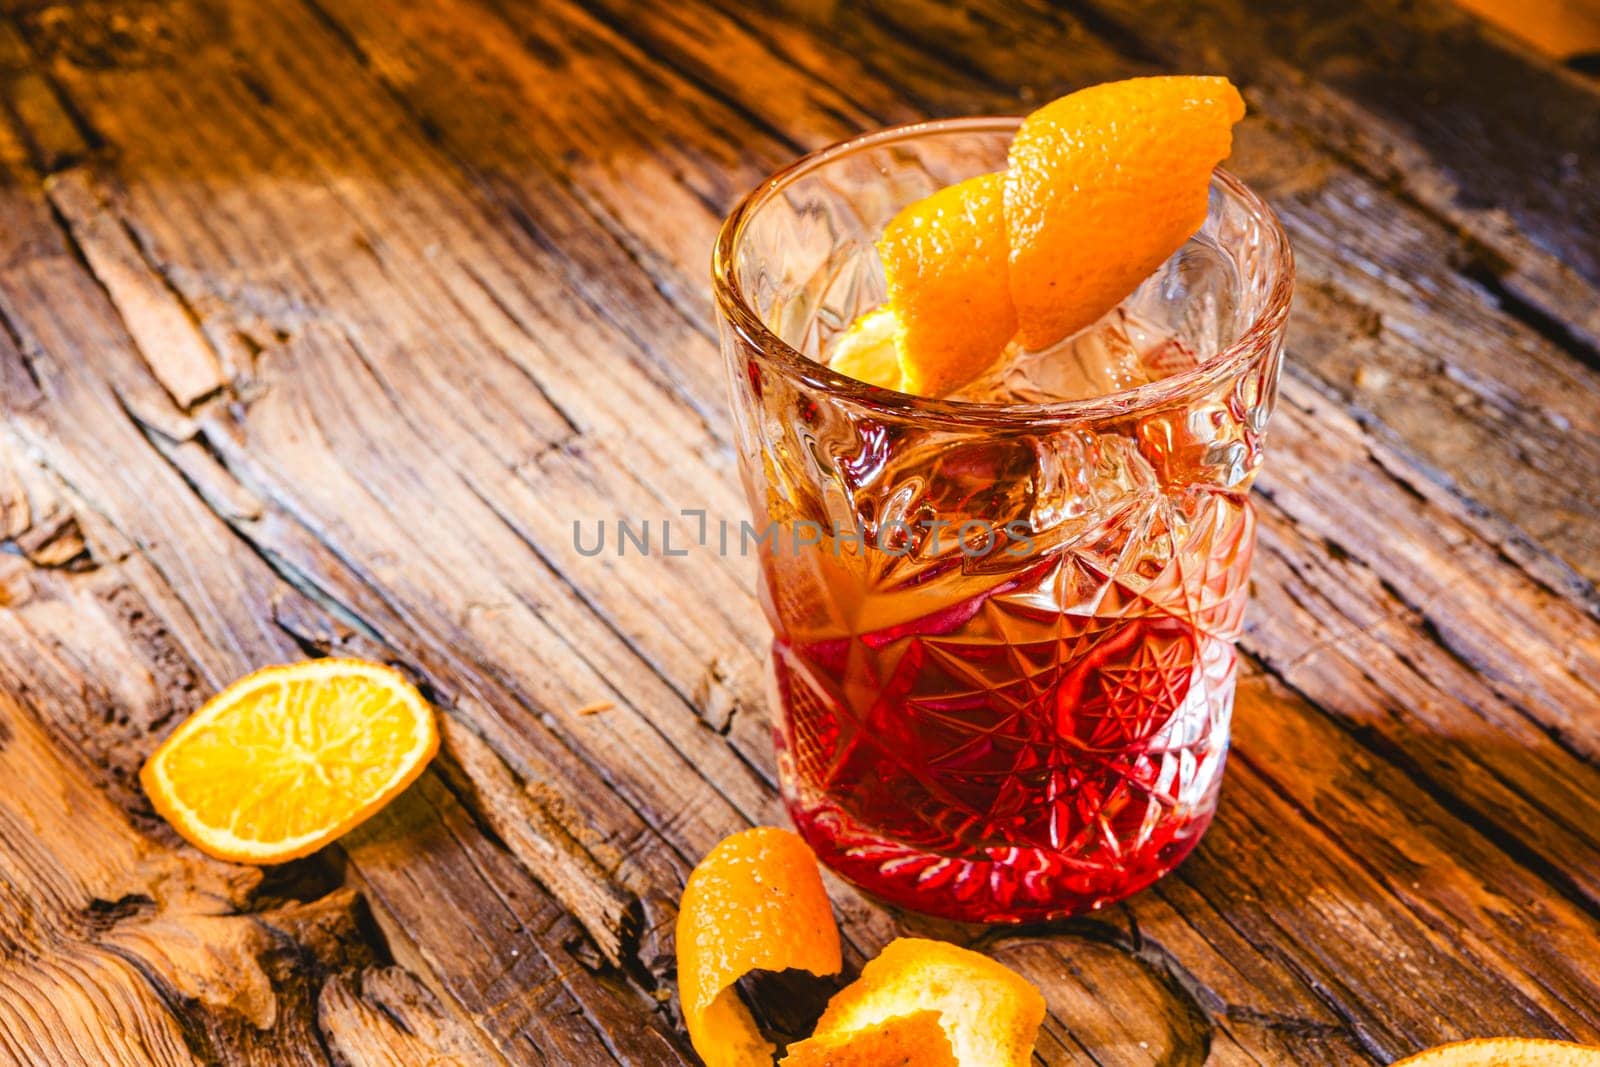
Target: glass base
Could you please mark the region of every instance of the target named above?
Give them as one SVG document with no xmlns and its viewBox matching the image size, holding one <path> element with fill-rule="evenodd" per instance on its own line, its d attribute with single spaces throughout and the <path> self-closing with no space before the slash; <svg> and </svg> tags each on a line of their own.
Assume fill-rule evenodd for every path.
<svg viewBox="0 0 1600 1067">
<path fill-rule="evenodd" d="M 1215 802 L 1191 813 L 1173 813 L 1159 834 L 1134 853 L 1122 853 L 1110 864 L 1101 848 L 1095 861 L 1061 852 L 1029 847 L 991 848 L 984 859 L 926 851 L 880 835 L 825 800 L 801 801 L 785 774 L 784 795 L 791 818 L 820 861 L 868 895 L 888 904 L 939 918 L 971 923 L 1012 924 L 1050 921 L 1097 910 L 1147 888 L 1178 866 L 1199 842 L 1212 820 Z"/>
<path fill-rule="evenodd" d="M 1233 646 L 1168 617 L 1115 621 L 1091 650 L 1056 669 L 1043 693 L 1004 707 L 1005 689 L 989 686 L 965 700 L 908 651 L 888 683 L 870 688 L 873 698 L 861 711 L 835 699 L 815 660 L 777 642 L 773 662 L 776 697 L 784 713 L 776 739 L 781 784 L 792 819 L 821 861 L 874 897 L 907 909 L 962 922 L 1032 923 L 1092 911 L 1144 889 L 1175 867 L 1197 844 L 1214 815 L 1226 758 L 1237 661 Z M 935 699 L 897 699 L 900 675 L 930 684 Z"/>
</svg>

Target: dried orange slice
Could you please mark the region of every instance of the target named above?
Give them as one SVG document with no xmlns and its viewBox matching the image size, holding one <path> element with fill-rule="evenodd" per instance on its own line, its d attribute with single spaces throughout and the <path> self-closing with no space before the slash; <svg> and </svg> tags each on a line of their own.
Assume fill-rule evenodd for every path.
<svg viewBox="0 0 1600 1067">
<path fill-rule="evenodd" d="M 1244 115 L 1245 106 L 1235 87 L 1224 77 L 1175 76 L 1139 78 L 1096 85 L 1062 97 L 1028 115 L 1012 142 L 1005 179 L 1005 211 L 1009 249 L 1009 285 L 1020 343 L 1031 350 L 1043 349 L 1087 326 L 1115 307 L 1201 227 L 1206 214 L 1210 173 L 1231 152 L 1231 127 Z"/>
<path fill-rule="evenodd" d="M 880 307 L 857 318 L 848 329 L 834 340 L 828 351 L 828 365 L 838 371 L 867 383 L 890 389 L 901 389 L 902 381 L 896 345 L 898 323 L 892 308 Z"/>
<path fill-rule="evenodd" d="M 955 1057 L 936 1011 L 921 1011 L 887 1020 L 864 1029 L 830 1037 L 813 1037 L 791 1046 L 781 1063 L 783 1067 L 961 1067 Z"/>
<path fill-rule="evenodd" d="M 1496 1038 L 1463 1041 L 1437 1047 L 1396 1062 L 1392 1067 L 1600 1067 L 1600 1048 L 1544 1039 Z"/>
<path fill-rule="evenodd" d="M 1047 1007 L 1040 993 L 1029 980 L 986 956 L 945 942 L 903 937 L 892 942 L 864 967 L 859 978 L 831 998 L 813 1037 L 835 1040 L 913 1012 L 934 1010 L 961 1067 L 1027 1067 Z"/>
<path fill-rule="evenodd" d="M 1006 177 L 999 173 L 983 175 L 946 187 L 904 208 L 890 221 L 877 247 L 886 275 L 888 303 L 899 325 L 896 341 L 903 390 L 937 397 L 973 380 L 998 358 L 1017 327 L 1008 280 L 1008 250 L 1005 215 Z"/>
<path fill-rule="evenodd" d="M 738 979 L 754 970 L 803 969 L 819 976 L 836 973 L 842 964 L 838 932 L 815 857 L 799 836 L 779 828 L 759 827 L 733 835 L 717 845 L 691 873 L 681 901 L 676 930 L 679 987 L 685 1022 L 695 1049 L 709 1067 L 741 1067 L 770 1062 L 776 1048 L 763 1037 L 733 986 Z"/>
<path fill-rule="evenodd" d="M 186 839 L 207 854 L 226 860 L 262 864 L 277 863 L 307 855 L 361 823 L 414 781 L 438 749 L 438 733 L 431 708 L 404 676 L 387 666 L 356 660 L 324 659 L 260 670 L 227 687 L 184 721 L 144 764 L 140 779 L 155 808 Z"/>
</svg>

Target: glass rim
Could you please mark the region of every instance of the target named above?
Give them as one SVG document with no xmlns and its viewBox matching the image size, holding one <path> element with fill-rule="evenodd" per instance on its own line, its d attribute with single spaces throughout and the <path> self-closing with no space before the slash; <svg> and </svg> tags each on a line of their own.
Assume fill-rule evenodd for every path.
<svg viewBox="0 0 1600 1067">
<path fill-rule="evenodd" d="M 714 296 L 723 320 L 744 341 L 809 386 L 844 397 L 864 407 L 892 415 L 910 415 L 965 424 L 1022 425 L 1040 422 L 1097 421 L 1163 406 L 1204 391 L 1242 369 L 1284 327 L 1293 290 L 1295 266 L 1289 241 L 1275 212 L 1241 180 L 1221 167 L 1214 168 L 1211 181 L 1261 221 L 1269 246 L 1264 259 L 1271 274 L 1268 293 L 1244 330 L 1227 346 L 1191 370 L 1130 388 L 1082 399 L 1037 403 L 1004 404 L 926 397 L 868 384 L 813 360 L 779 337 L 748 302 L 737 278 L 735 254 L 751 220 L 762 207 L 798 179 L 849 153 L 938 133 L 1012 132 L 1024 121 L 1018 116 L 976 116 L 908 123 L 859 135 L 810 152 L 774 173 L 741 198 L 723 222 L 713 250 L 712 268 Z"/>
</svg>

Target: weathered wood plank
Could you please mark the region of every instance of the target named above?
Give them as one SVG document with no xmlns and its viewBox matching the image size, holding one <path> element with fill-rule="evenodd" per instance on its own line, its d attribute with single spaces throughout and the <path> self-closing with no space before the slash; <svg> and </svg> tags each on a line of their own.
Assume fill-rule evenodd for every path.
<svg viewBox="0 0 1600 1067">
<path fill-rule="evenodd" d="M 630 983 L 600 974 L 602 959 L 585 957 L 586 938 L 554 900 L 534 886 L 512 856 L 486 838 L 439 779 L 430 775 L 352 834 L 344 846 L 374 904 L 411 936 L 415 949 L 504 1056 L 513 1063 L 587 1064 L 668 1064 L 689 1061 L 681 1038 L 664 1025 L 648 995 Z"/>
<path fill-rule="evenodd" d="M 122 714 L 133 694 L 62 694 L 25 655 L 36 655 L 7 612 L 0 614 L 5 647 L 0 666 L 6 696 L 0 696 L 0 772 L 8 784 L 0 822 L 0 1060 L 17 1063 L 192 1064 L 219 1062 L 326 1065 L 314 1037 L 316 986 L 327 969 L 370 964 L 372 954 L 357 932 L 356 898 L 343 890 L 312 901 L 250 911 L 260 873 L 153 846 L 98 785 L 96 769 L 87 770 L 60 750 L 61 715 Z M 147 707 L 166 698 L 149 675 L 126 680 Z M 55 607 L 43 581 L 36 583 L 30 613 Z M 63 700 L 90 698 L 100 706 L 65 707 Z"/>
<path fill-rule="evenodd" d="M 62 331 L 36 343 L 39 351 L 78 352 L 87 339 L 94 359 L 53 363 L 39 374 L 45 386 L 28 419 L 14 421 L 11 426 L 48 451 L 71 447 L 83 458 L 120 453 L 121 467 L 114 479 L 94 466 L 66 467 L 83 478 L 75 487 L 85 493 L 85 514 L 93 515 L 97 558 L 145 578 L 168 600 L 125 609 L 118 622 L 145 630 L 164 644 L 167 672 L 161 681 L 177 707 L 185 710 L 219 682 L 206 678 L 229 678 L 254 663 L 292 657 L 297 650 L 292 637 L 273 620 L 270 606 L 290 592 L 203 507 L 183 526 L 168 525 L 196 498 L 153 449 L 124 409 L 159 410 L 162 400 L 142 387 L 150 380 L 137 362 L 117 363 L 132 351 L 111 319 L 95 319 L 100 294 L 85 290 L 73 316 L 59 321 L 29 318 L 30 325 Z M 108 769 L 121 802 L 133 809 L 145 807 L 130 780 L 143 752 L 149 751 L 145 732 L 175 722 L 172 704 L 166 714 L 152 720 L 127 722 L 121 731 L 102 726 L 64 730 L 63 739 L 81 743 L 90 759 Z M 223 653 L 198 636 L 179 608 L 180 625 L 161 612 L 172 607 L 172 588 L 181 589 L 203 606 L 241 580 L 250 592 L 229 598 L 234 609 L 250 611 L 249 628 L 225 624 L 210 631 L 223 647 L 253 629 L 270 637 L 262 647 L 237 645 Z M 245 493 L 225 493 L 204 500 L 233 521 L 246 521 L 256 512 Z M 612 1030 L 641 1041 L 661 1028 L 640 1027 L 635 1010 L 617 1006 L 606 1020 Z M 143 425 L 152 438 L 178 450 L 184 445 L 164 436 L 169 429 L 182 433 L 183 420 L 160 417 Z M 368 886 L 387 891 L 398 870 L 386 868 L 381 856 L 361 872 Z M 17 678 L 36 675 L 38 646 L 18 640 Z M 57 285 L 74 283 L 73 263 L 56 252 L 50 277 Z M 216 671 L 196 670 L 187 658 L 191 647 L 223 664 Z M 502 937 L 498 944 L 511 952 L 533 952 L 516 937 Z M 167 587 L 161 565 L 173 565 L 186 579 Z M 70 645 L 69 623 L 85 606 L 61 619 L 58 639 Z M 407 879 L 432 862 L 426 856 L 411 856 Z M 427 932 L 431 913 L 414 916 L 412 926 Z M 595 1061 L 610 1061 L 603 1044 L 590 1046 Z M 162 492 L 145 498 L 138 491 L 153 484 L 164 486 Z M 64 450 L 44 461 L 54 469 L 66 460 Z M 457 886 L 461 899 L 471 899 L 472 882 Z M 575 941 L 572 931 L 537 934 Z M 118 523 L 140 532 L 123 539 Z M 458 963 L 464 972 L 476 969 L 476 959 Z M 36 237 L 42 245 L 52 238 L 42 231 Z M 24 616 L 37 623 L 39 607 Z M 27 215 L 17 210 L 12 221 L 20 223 Z M 185 560 L 199 562 L 198 567 L 176 565 Z"/>
<path fill-rule="evenodd" d="M 538 872 L 543 883 L 589 934 L 600 952 L 614 966 L 623 966 L 637 929 L 637 900 L 611 880 L 607 866 L 619 864 L 621 857 L 598 841 L 581 842 L 574 839 L 567 825 L 582 825 L 570 812 L 550 810 L 563 802 L 558 792 L 535 790 L 520 782 L 478 734 L 452 716 L 441 723 L 445 756 L 442 768 L 454 792 L 482 824 L 492 830 L 526 869 Z M 610 863 L 603 867 L 594 853 L 604 855 Z"/>
<path fill-rule="evenodd" d="M 10 564 L 14 680 L 35 674 L 26 657 L 69 648 L 60 676 L 97 678 L 107 707 L 147 709 L 126 723 L 55 715 L 50 743 L 77 753 L 124 812 L 144 811 L 128 775 L 164 725 L 225 678 L 265 659 L 338 649 L 403 661 L 450 715 L 442 767 L 340 850 L 390 953 L 419 975 L 381 993 L 349 967 L 305 985 L 293 1045 L 405 1057 L 461 1048 L 476 1062 L 674 1062 L 688 1054 L 670 1022 L 670 923 L 686 865 L 730 829 L 779 818 L 758 685 L 764 634 L 740 558 L 584 557 L 571 546 L 572 518 L 739 516 L 701 271 L 720 210 L 793 150 L 868 123 L 1017 94 L 1010 79 L 897 43 L 866 14 L 836 38 L 780 24 L 778 45 L 714 12 L 708 34 L 669 12 L 630 22 L 557 3 L 539 11 L 436 0 L 390 14 L 363 5 L 168 7 L 124 40 L 87 40 L 29 17 L 64 107 L 23 109 L 6 158 L 19 176 L 42 161 L 62 115 L 117 151 L 68 171 L 51 189 L 63 229 L 25 176 L 2 192 L 9 246 L 0 297 L 21 347 L 0 348 L 8 424 L 0 485 L 8 528 L 33 529 L 39 500 L 80 519 L 90 576 Z M 1240 692 L 1238 761 L 1214 836 L 1175 879 L 1067 936 L 992 941 L 1051 992 L 1045 1062 L 1289 1062 L 1382 1060 L 1481 1024 L 1590 1039 L 1600 1033 L 1600 991 L 1579 962 L 1600 931 L 1595 806 L 1598 625 L 1557 564 L 1319 394 L 1337 376 L 1322 365 L 1314 389 L 1291 383 L 1273 440 L 1250 650 L 1268 670 Z M 1553 345 L 1499 312 L 1452 269 L 1444 227 L 1330 156 L 1304 172 L 1281 165 L 1294 139 L 1259 121 L 1240 140 L 1311 249 L 1314 327 L 1335 338 L 1384 297 L 1380 283 L 1421 273 L 1473 329 L 1386 305 L 1370 365 L 1407 366 L 1424 405 L 1480 435 L 1555 454 L 1514 412 L 1537 402 L 1581 429 L 1566 455 L 1587 456 L 1581 367 L 1552 388 L 1531 380 L 1560 364 Z M 1432 325 L 1452 343 L 1480 330 L 1517 354 L 1495 412 L 1446 410 L 1421 371 Z M 192 314 L 228 392 L 191 410 L 124 308 L 175 329 Z M 1080 25 L 999 22 L 1021 56 L 1070 43 L 1097 78 L 1138 67 Z M 1350 251 L 1317 240 L 1364 196 L 1404 238 Z M 852 965 L 901 923 L 841 888 Z M 1568 502 L 1548 471 L 1520 501 L 1531 529 Z M 218 1026 L 219 1008 L 187 1003 L 172 1018 L 184 1034 Z M 150 673 L 147 691 L 116 682 L 122 663 Z M 150 118 L 176 106 L 194 121 L 156 131 Z M 87 660 L 86 646 L 119 650 L 106 664 Z M 315 86 L 340 84 L 337 109 Z"/>
<path fill-rule="evenodd" d="M 141 353 L 155 360 L 150 370 L 181 410 L 220 390 L 224 384 L 218 360 L 181 306 L 164 288 L 158 275 L 142 260 L 129 235 L 118 227 L 115 217 L 100 209 L 87 176 L 80 171 L 64 171 L 52 174 L 45 185 L 50 201 L 72 232 L 74 245 L 84 253 L 95 278 L 102 284 Z"/>
<path fill-rule="evenodd" d="M 355 976 L 334 975 L 323 985 L 318 1001 L 318 1024 L 331 1053 L 343 1062 L 362 1067 L 413 1067 L 422 1064 L 462 1067 L 496 1067 L 507 1062 L 484 1051 L 440 1006 L 433 994 L 407 971 L 397 968 L 367 968 Z"/>
</svg>

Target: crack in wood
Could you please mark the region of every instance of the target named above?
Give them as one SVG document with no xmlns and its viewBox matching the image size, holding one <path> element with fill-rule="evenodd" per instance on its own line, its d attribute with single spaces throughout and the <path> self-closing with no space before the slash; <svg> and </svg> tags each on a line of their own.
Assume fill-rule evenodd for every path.
<svg viewBox="0 0 1600 1067">
<path fill-rule="evenodd" d="M 1481 286 L 1504 314 L 1517 321 L 1578 362 L 1593 370 L 1600 371 L 1600 349 L 1593 340 L 1583 337 L 1569 324 L 1515 288 L 1508 280 L 1514 269 L 1497 256 L 1489 255 L 1481 245 L 1474 244 L 1459 269 L 1463 276 Z"/>
<path fill-rule="evenodd" d="M 37 406 L 44 400 L 45 386 L 36 363 L 37 353 L 33 346 L 26 344 L 13 319 L 14 312 L 4 298 L 0 296 L 0 385 L 6 385 L 5 393 L 0 393 L 7 411 L 23 411 Z"/>
<path fill-rule="evenodd" d="M 318 998 L 318 1028 L 335 1064 L 368 1067 L 414 1067 L 419 1064 L 448 1062 L 455 1067 L 506 1067 L 508 1061 L 483 1046 L 442 1008 L 435 994 L 406 970 L 392 967 L 371 967 L 353 976 L 335 975 L 324 984 Z"/>
<path fill-rule="evenodd" d="M 642 914 L 637 896 L 616 883 L 606 867 L 616 868 L 618 857 L 609 857 L 605 867 L 593 854 L 601 845 L 557 790 L 547 782 L 535 786 L 518 780 L 483 739 L 456 717 L 444 719 L 443 776 L 465 806 L 495 840 L 499 841 L 579 920 L 606 963 L 621 969 L 639 965 L 635 957 Z M 583 843 L 575 832 L 590 839 Z"/>
<path fill-rule="evenodd" d="M 220 362 L 204 338 L 196 312 L 155 265 L 147 260 L 131 229 L 97 193 L 89 176 L 81 170 L 61 171 L 45 180 L 45 190 L 64 238 L 102 288 L 146 364 L 180 410 L 187 411 L 226 388 Z"/>
<path fill-rule="evenodd" d="M 1084 1053 L 1099 1062 L 1093 1049 L 1144 1042 L 1153 1062 L 1200 1065 L 1208 1058 L 1215 1035 L 1217 1010 L 1225 1006 L 1221 998 L 1156 940 L 1140 936 L 1130 912 L 1128 931 L 1098 917 L 1081 917 L 1056 923 L 1035 933 L 1028 930 L 992 930 L 972 945 L 1005 961 L 1023 962 L 1030 953 L 1044 952 L 1059 957 L 1064 971 L 1035 962 L 1025 970 L 1046 984 L 1055 1017 L 1077 1037 Z M 1107 977 L 1090 963 L 1090 945 L 1113 950 L 1135 966 L 1142 1003 L 1139 1023 L 1127 1018 L 1116 1023 L 1130 1032 L 1113 1036 L 1099 1029 L 1110 1025 L 1111 1020 L 1091 1020 L 1093 1000 L 1104 994 Z M 1075 996 L 1067 991 L 1072 984 L 1081 988 Z M 1118 988 L 1117 998 L 1129 995 Z"/>
<path fill-rule="evenodd" d="M 745 687 L 735 680 L 733 673 L 736 669 L 715 658 L 707 666 L 694 691 L 691 703 L 707 726 L 723 737 L 729 736 L 736 716 L 743 708 L 740 693 Z"/>
</svg>

